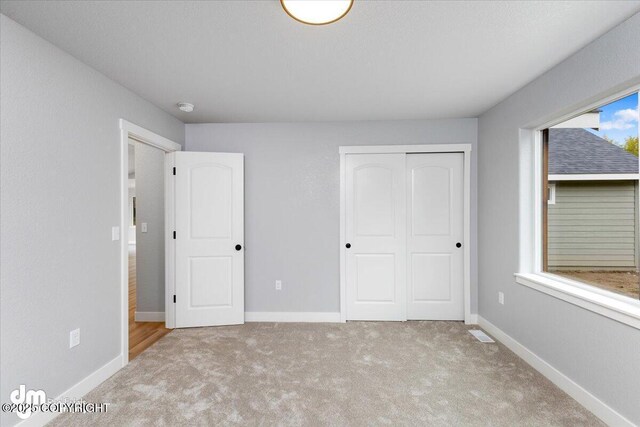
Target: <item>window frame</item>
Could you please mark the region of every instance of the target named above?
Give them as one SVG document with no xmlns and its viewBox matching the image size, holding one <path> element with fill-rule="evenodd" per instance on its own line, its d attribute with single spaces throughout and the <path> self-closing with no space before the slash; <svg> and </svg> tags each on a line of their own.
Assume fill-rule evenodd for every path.
<svg viewBox="0 0 640 427">
<path fill-rule="evenodd" d="M 556 199 L 556 182 L 551 182 L 549 183 L 548 184 L 548 189 L 549 193 L 548 198 L 548 202 L 547 200 L 548 205 L 555 205 Z"/>
<path fill-rule="evenodd" d="M 528 287 L 638 329 L 640 329 L 640 299 L 638 300 L 584 283 L 547 272 L 544 264 L 546 247 L 546 212 L 542 204 L 549 204 L 549 191 L 545 144 L 548 134 L 544 131 L 555 125 L 621 98 L 637 93 L 640 100 L 640 84 L 586 106 L 575 112 L 563 116 L 532 129 L 522 129 L 521 141 L 530 145 L 529 155 L 532 168 L 525 171 L 524 180 L 520 185 L 525 194 L 521 199 L 524 203 L 520 213 L 524 218 L 521 229 L 520 271 L 514 274 L 516 283 Z M 524 217 L 524 211 L 529 207 L 533 208 L 532 213 Z"/>
</svg>

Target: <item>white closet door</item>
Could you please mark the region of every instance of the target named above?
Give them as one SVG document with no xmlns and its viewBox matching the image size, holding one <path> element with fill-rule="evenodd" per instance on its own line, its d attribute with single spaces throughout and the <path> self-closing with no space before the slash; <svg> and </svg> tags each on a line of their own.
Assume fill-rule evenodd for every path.
<svg viewBox="0 0 640 427">
<path fill-rule="evenodd" d="M 346 277 L 347 287 L 346 292 L 347 320 L 406 320 L 406 264 L 405 260 L 406 242 L 405 154 L 348 154 L 346 158 Z"/>
<path fill-rule="evenodd" d="M 175 179 L 175 287 L 176 327 L 185 327 L 244 324 L 244 257 L 243 154 L 224 153 L 176 152 L 175 157 L 176 174 Z"/>
<path fill-rule="evenodd" d="M 407 154 L 407 179 L 408 197 L 407 220 L 407 275 L 408 319 L 419 320 L 464 320 L 463 259 L 463 188 L 464 158 L 462 153 L 434 153 L 430 154 Z"/>
</svg>

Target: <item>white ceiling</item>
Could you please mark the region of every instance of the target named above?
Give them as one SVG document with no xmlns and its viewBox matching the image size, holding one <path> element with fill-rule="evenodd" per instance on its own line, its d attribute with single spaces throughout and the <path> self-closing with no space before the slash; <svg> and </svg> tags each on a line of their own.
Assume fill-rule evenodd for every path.
<svg viewBox="0 0 640 427">
<path fill-rule="evenodd" d="M 296 22 L 284 13 L 278 0 L 257 1 L 143 1 L 133 2 L 83 1 L 2 1 L 0 11 L 185 122 L 246 122 L 405 119 L 477 116 L 608 30 L 640 10 L 640 1 L 488 2 L 356 1 L 347 17 L 329 26 L 308 26 Z M 194 103 L 197 109 L 188 115 L 175 109 L 178 100 Z"/>
</svg>

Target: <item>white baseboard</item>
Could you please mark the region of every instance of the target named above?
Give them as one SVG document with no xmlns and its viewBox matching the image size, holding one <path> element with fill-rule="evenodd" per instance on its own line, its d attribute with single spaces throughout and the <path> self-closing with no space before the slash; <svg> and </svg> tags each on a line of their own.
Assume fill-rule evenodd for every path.
<svg viewBox="0 0 640 427">
<path fill-rule="evenodd" d="M 123 367 L 123 357 L 120 355 L 115 358 L 77 383 L 67 390 L 59 395 L 53 400 L 63 400 L 66 398 L 76 399 L 84 396 L 118 371 Z M 48 423 L 58 416 L 61 413 L 43 412 L 35 412 L 28 418 L 17 424 L 17 426 L 21 427 L 42 426 Z M 108 402 L 92 402 L 95 403 L 110 403 Z"/>
<path fill-rule="evenodd" d="M 507 347 L 548 379 L 608 425 L 615 426 L 627 426 L 632 427 L 636 425 L 585 389 L 541 358 L 526 347 L 511 337 L 487 320 L 478 315 L 479 326 Z"/>
<path fill-rule="evenodd" d="M 340 312 L 245 312 L 245 322 L 305 322 L 328 323 L 340 323 Z"/>
<path fill-rule="evenodd" d="M 465 324 L 470 325 L 477 325 L 478 323 L 478 315 L 476 314 L 470 314 L 470 316 L 466 319 L 465 320 Z"/>
<path fill-rule="evenodd" d="M 165 321 L 165 312 L 135 312 L 135 322 L 161 322 Z"/>
</svg>

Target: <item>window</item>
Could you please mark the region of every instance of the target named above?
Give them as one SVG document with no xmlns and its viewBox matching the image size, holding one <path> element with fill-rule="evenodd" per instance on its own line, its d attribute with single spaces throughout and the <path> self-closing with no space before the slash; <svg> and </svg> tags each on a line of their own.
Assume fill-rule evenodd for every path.
<svg viewBox="0 0 640 427">
<path fill-rule="evenodd" d="M 555 204 L 556 184 L 554 183 L 549 183 L 548 186 L 548 200 L 547 198 L 548 205 L 553 205 Z"/>
<path fill-rule="evenodd" d="M 542 196 L 541 231 L 542 271 L 569 280 L 565 283 L 579 283 L 639 301 L 640 297 L 639 283 L 640 237 L 638 135 L 638 94 L 634 93 L 542 131 Z"/>
</svg>

